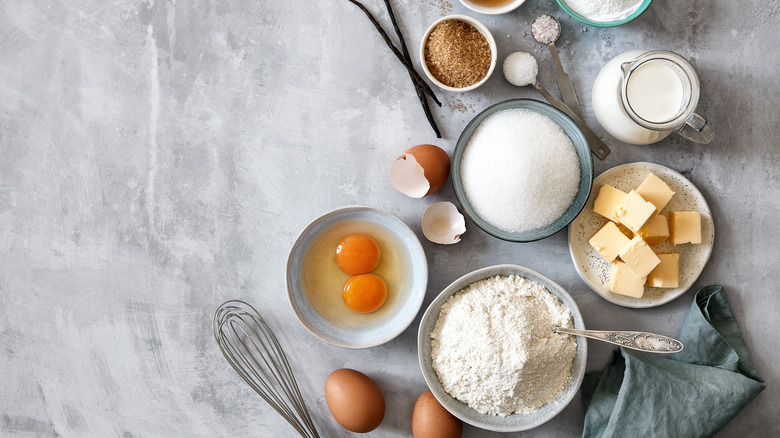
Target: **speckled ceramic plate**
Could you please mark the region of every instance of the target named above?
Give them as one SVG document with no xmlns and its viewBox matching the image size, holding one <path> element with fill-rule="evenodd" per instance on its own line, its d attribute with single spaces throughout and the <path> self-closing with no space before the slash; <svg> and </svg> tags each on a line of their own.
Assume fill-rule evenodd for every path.
<svg viewBox="0 0 780 438">
<path fill-rule="evenodd" d="M 288 298 L 293 310 L 300 321 L 310 332 L 323 341 L 340 347 L 357 349 L 373 347 L 389 341 L 404 331 L 415 318 L 422 304 L 427 287 L 428 272 L 427 261 L 422 245 L 416 235 L 403 221 L 381 209 L 363 206 L 347 206 L 329 212 L 317 218 L 303 230 L 291 248 L 287 263 L 286 275 Z M 384 279 L 388 289 L 387 300 L 377 311 L 365 314 L 355 312 L 346 307 L 341 297 L 342 286 L 349 276 L 338 269 L 335 260 L 335 249 L 342 237 L 354 233 L 368 233 L 379 243 L 382 254 L 378 267 L 372 271 Z"/>
<path fill-rule="evenodd" d="M 553 418 L 566 407 L 578 391 L 584 376 L 587 357 L 587 342 L 582 338 L 577 338 L 577 350 L 571 370 L 571 377 L 561 393 L 555 398 L 532 414 L 515 414 L 504 417 L 496 415 L 483 414 L 473 409 L 466 404 L 450 396 L 444 389 L 432 364 L 430 335 L 438 319 L 441 307 L 452 295 L 462 290 L 474 282 L 499 275 L 504 276 L 514 275 L 521 276 L 541 284 L 554 295 L 571 311 L 575 329 L 584 329 L 584 322 L 578 307 L 572 297 L 559 285 L 537 272 L 525 267 L 514 265 L 496 265 L 471 272 L 454 281 L 438 295 L 428 307 L 422 318 L 418 332 L 418 357 L 423 375 L 431 391 L 442 406 L 458 418 L 467 423 L 483 429 L 501 432 L 515 432 L 537 427 Z"/>
<path fill-rule="evenodd" d="M 639 162 L 616 166 L 604 172 L 594 180 L 593 189 L 582 212 L 569 226 L 569 250 L 576 269 L 580 276 L 591 289 L 610 302 L 626 307 L 643 308 L 658 306 L 673 300 L 686 292 L 699 277 L 710 257 L 714 242 L 714 227 L 711 212 L 704 197 L 690 181 L 674 170 L 654 163 Z M 608 288 L 611 264 L 604 259 L 587 242 L 608 220 L 593 212 L 593 206 L 602 184 L 608 184 L 626 192 L 637 187 L 651 171 L 662 179 L 677 193 L 661 213 L 666 214 L 673 210 L 698 211 L 702 216 L 702 243 L 697 245 L 689 244 L 673 245 L 668 241 L 653 247 L 657 252 L 676 252 L 680 254 L 680 285 L 676 288 L 657 288 L 646 286 L 644 296 L 639 299 L 611 293 Z"/>
</svg>

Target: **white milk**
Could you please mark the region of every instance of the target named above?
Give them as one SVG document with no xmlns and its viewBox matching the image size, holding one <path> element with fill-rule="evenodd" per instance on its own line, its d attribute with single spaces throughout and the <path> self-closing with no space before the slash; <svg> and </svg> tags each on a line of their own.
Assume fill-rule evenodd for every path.
<svg viewBox="0 0 780 438">
<path fill-rule="evenodd" d="M 602 69 L 595 80 L 592 92 L 592 103 L 595 115 L 602 126 L 609 134 L 621 141 L 632 144 L 652 144 L 671 134 L 674 130 L 658 131 L 648 129 L 637 124 L 625 111 L 621 103 L 620 82 L 623 73 L 620 66 L 624 63 L 633 61 L 639 56 L 648 52 L 643 50 L 634 50 L 619 55 L 607 63 Z M 659 117 L 666 121 L 669 113 L 675 114 L 679 111 L 682 99 L 682 82 L 673 70 L 663 65 L 660 75 L 656 75 L 659 69 L 648 64 L 639 67 L 635 72 L 643 71 L 640 77 L 631 76 L 629 95 L 632 107 L 640 116 L 654 118 Z M 654 88 L 659 82 L 672 96 L 672 105 L 666 99 L 654 94 Z M 679 88 L 679 97 L 674 96 Z"/>
<path fill-rule="evenodd" d="M 635 113 L 645 120 L 656 123 L 666 122 L 677 116 L 683 105 L 684 90 L 682 81 L 675 71 L 662 61 L 651 61 L 642 64 L 631 74 L 627 87 L 627 95 L 628 101 Z"/>
</svg>

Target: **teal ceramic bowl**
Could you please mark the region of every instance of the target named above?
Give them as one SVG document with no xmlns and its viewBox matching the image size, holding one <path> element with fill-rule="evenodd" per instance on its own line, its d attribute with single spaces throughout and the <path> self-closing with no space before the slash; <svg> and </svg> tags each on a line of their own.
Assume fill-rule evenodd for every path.
<svg viewBox="0 0 780 438">
<path fill-rule="evenodd" d="M 483 429 L 502 432 L 516 432 L 537 427 L 553 418 L 565 408 L 578 392 L 584 377 L 587 358 L 587 343 L 584 338 L 578 337 L 576 354 L 571 369 L 571 377 L 559 395 L 532 414 L 513 414 L 505 417 L 480 413 L 461 401 L 452 397 L 444 388 L 433 366 L 431 357 L 432 345 L 430 336 L 438 319 L 442 305 L 453 295 L 475 282 L 499 275 L 504 276 L 517 275 L 541 284 L 561 301 L 571 312 L 575 329 L 585 329 L 584 321 L 576 303 L 566 290 L 547 277 L 533 270 L 522 266 L 506 264 L 482 268 L 467 274 L 456 280 L 444 289 L 432 302 L 426 310 L 419 325 L 417 342 L 418 348 L 418 358 L 423 376 L 431 391 L 440 404 L 456 417 L 469 424 Z"/>
<path fill-rule="evenodd" d="M 652 0 L 644 0 L 632 14 L 620 20 L 599 22 L 601 21 L 595 21 L 583 16 L 575 11 L 567 4 L 565 0 L 557 0 L 557 2 L 564 11 L 577 20 L 583 23 L 591 26 L 605 28 L 619 26 L 629 22 L 641 15 L 649 6 Z"/>
<path fill-rule="evenodd" d="M 584 135 L 576 123 L 562 112 L 545 103 L 530 99 L 512 99 L 501 102 L 489 107 L 477 115 L 466 127 L 462 133 L 456 145 L 454 155 L 451 175 L 456 196 L 467 216 L 480 228 L 489 234 L 500 239 L 513 242 L 531 242 L 548 237 L 565 228 L 569 223 L 575 219 L 584 206 L 588 198 L 592 187 L 593 173 L 593 163 L 589 146 Z M 478 216 L 474 210 L 462 186 L 461 169 L 463 154 L 474 132 L 481 122 L 493 114 L 501 110 L 517 108 L 531 110 L 547 116 L 560 125 L 573 142 L 580 164 L 580 182 L 578 191 L 572 203 L 562 216 L 553 223 L 545 227 L 519 233 L 506 231 L 497 227 Z"/>
</svg>

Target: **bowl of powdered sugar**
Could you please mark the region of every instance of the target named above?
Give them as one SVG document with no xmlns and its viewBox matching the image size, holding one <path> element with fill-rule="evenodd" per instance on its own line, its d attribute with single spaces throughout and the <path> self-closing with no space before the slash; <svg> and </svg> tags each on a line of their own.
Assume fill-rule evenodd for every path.
<svg viewBox="0 0 780 438">
<path fill-rule="evenodd" d="M 498 103 L 482 111 L 467 125 L 456 144 L 451 175 L 456 196 L 468 217 L 481 229 L 500 239 L 516 242 L 528 242 L 545 238 L 565 228 L 582 210 L 591 190 L 593 175 L 593 164 L 588 143 L 579 127 L 565 114 L 547 104 L 532 99 L 513 99 Z"/>
<path fill-rule="evenodd" d="M 557 0 L 560 7 L 571 16 L 581 22 L 596 27 L 612 27 L 621 25 L 630 22 L 642 14 L 649 6 L 652 0 Z"/>
<path fill-rule="evenodd" d="M 458 279 L 441 292 L 424 313 L 418 333 L 418 353 L 422 372 L 434 396 L 451 413 L 465 422 L 484 429 L 503 432 L 527 430 L 541 425 L 555 416 L 565 408 L 579 389 L 585 372 L 587 345 L 583 339 L 553 332 L 556 326 L 584 329 L 584 324 L 579 309 L 569 294 L 552 280 L 530 269 L 514 265 L 499 265 L 477 270 Z"/>
</svg>

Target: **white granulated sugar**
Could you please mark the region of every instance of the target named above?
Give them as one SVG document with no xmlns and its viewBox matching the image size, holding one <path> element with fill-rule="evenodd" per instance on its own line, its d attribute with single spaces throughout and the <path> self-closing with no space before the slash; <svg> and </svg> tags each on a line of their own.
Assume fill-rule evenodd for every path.
<svg viewBox="0 0 780 438">
<path fill-rule="evenodd" d="M 572 364 L 576 353 L 576 342 L 574 336 L 555 333 L 554 326 L 573 327 L 571 312 L 542 285 L 519 276 L 497 276 L 474 283 L 451 297 L 442 305 L 438 319 L 432 332 L 432 364 L 444 388 L 450 395 L 482 413 L 505 416 L 515 413 L 529 414 L 536 411 L 560 394 L 570 378 Z"/>
<path fill-rule="evenodd" d="M 494 226 L 509 232 L 523 232 L 545 227 L 556 221 L 568 209 L 578 192 L 580 180 L 580 168 L 578 156 L 571 140 L 559 125 L 547 116 L 525 109 L 507 109 L 492 114 L 477 127 L 464 151 L 461 164 L 461 180 L 466 197 L 477 215 Z"/>
<path fill-rule="evenodd" d="M 503 65 L 503 73 L 507 81 L 516 86 L 522 87 L 535 83 L 538 72 L 538 65 L 534 56 L 527 52 L 518 51 L 512 53 L 505 58 Z"/>
<path fill-rule="evenodd" d="M 593 21 L 604 22 L 620 20 L 629 17 L 641 4 L 643 0 L 565 0 L 568 5 L 576 12 L 585 17 Z"/>
</svg>

